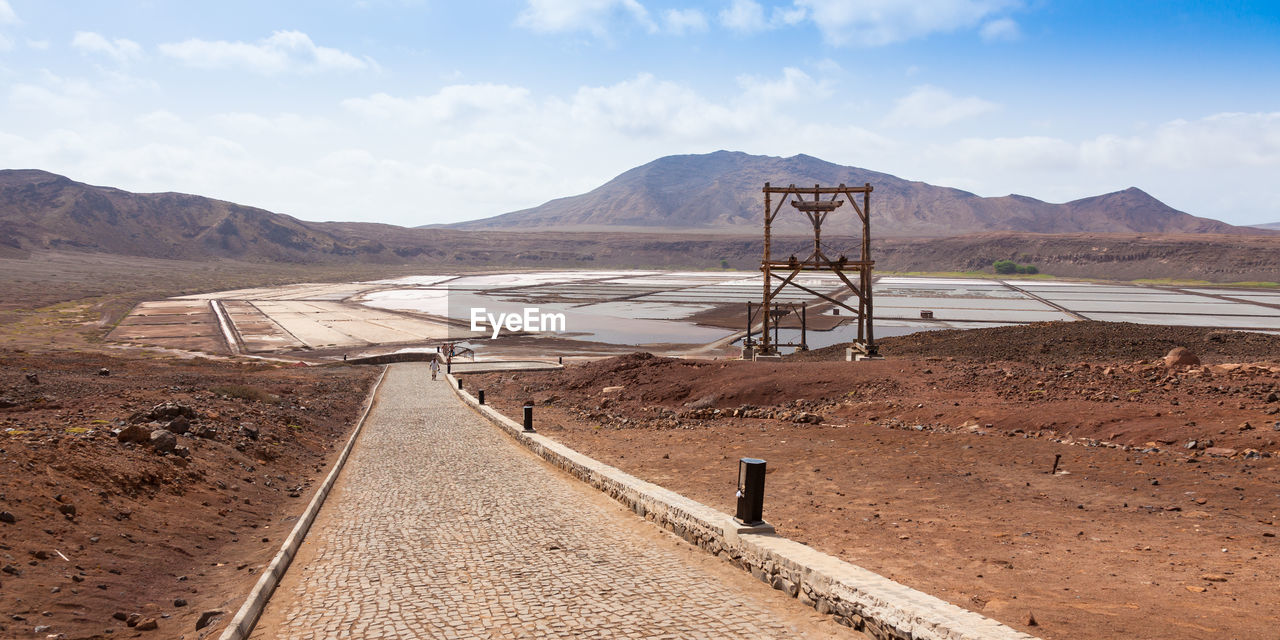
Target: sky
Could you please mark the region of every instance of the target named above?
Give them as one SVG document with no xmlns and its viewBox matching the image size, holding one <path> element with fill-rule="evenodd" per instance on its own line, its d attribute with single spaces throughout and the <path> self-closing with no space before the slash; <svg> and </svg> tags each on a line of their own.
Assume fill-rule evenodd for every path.
<svg viewBox="0 0 1280 640">
<path fill-rule="evenodd" d="M 0 168 L 40 168 L 84 182 L 141 192 L 178 191 L 229 200 L 311 220 L 369 221 L 414 226 L 486 217 L 589 191 L 628 169 L 668 155 L 731 150 L 770 156 L 806 155 L 990 196 L 1018 193 L 1057 203 L 1136 186 L 1182 211 L 1243 225 L 1280 221 L 1280 2 L 983 0 L 278 0 L 271 2 L 231 0 L 0 0 Z"/>
</svg>

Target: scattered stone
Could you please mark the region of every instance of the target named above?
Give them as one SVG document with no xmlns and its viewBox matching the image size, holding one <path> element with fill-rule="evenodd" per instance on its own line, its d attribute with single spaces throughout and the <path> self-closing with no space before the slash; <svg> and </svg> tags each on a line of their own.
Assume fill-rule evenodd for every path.
<svg viewBox="0 0 1280 640">
<path fill-rule="evenodd" d="M 1187 590 L 1194 593 L 1202 593 L 1206 591 L 1206 588 L 1204 587 L 1192 585 L 1188 585 L 1184 587 Z"/>
<path fill-rule="evenodd" d="M 1206 574 L 1201 576 L 1203 580 L 1210 582 L 1227 582 L 1227 577 L 1222 575 L 1216 574 Z"/>
<path fill-rule="evenodd" d="M 23 574 L 21 571 L 11 564 L 7 564 L 2 568 L 0 569 L 3 573 L 19 577 Z"/>
<path fill-rule="evenodd" d="M 187 606 L 188 602 L 182 598 L 176 598 L 173 602 L 174 607 L 183 607 Z"/>
<path fill-rule="evenodd" d="M 185 416 L 180 415 L 167 423 L 164 429 L 176 434 L 185 434 L 189 431 L 190 425 L 189 419 Z"/>
<path fill-rule="evenodd" d="M 18 405 L 18 402 L 8 397 L 0 397 L 0 409 L 11 408 Z"/>
<path fill-rule="evenodd" d="M 240 432 L 251 440 L 258 440 L 260 433 L 259 428 L 251 424 L 243 424 L 239 426 Z"/>
<path fill-rule="evenodd" d="M 168 421 L 182 416 L 192 420 L 197 417 L 196 412 L 192 408 L 173 402 L 166 402 L 154 406 L 150 410 L 137 412 L 130 417 L 129 422 Z"/>
<path fill-rule="evenodd" d="M 173 453 L 178 456 L 185 458 L 190 458 L 190 449 L 185 446 L 179 445 L 174 447 Z"/>
<path fill-rule="evenodd" d="M 136 627 L 138 623 L 142 620 L 142 614 L 134 612 L 130 614 L 126 619 L 126 625 L 130 627 Z"/>
<path fill-rule="evenodd" d="M 1201 363 L 1199 358 L 1184 347 L 1176 347 L 1167 354 L 1164 359 L 1165 365 L 1170 368 L 1199 366 Z"/>
<path fill-rule="evenodd" d="M 24 378 L 31 384 L 35 385 L 39 385 L 40 383 L 38 375 L 34 373 L 27 373 Z"/>
<path fill-rule="evenodd" d="M 202 629 L 216 622 L 225 612 L 221 610 L 207 610 L 202 613 L 197 621 L 195 626 L 196 630 Z"/>
<path fill-rule="evenodd" d="M 0 511 L 0 522 L 8 524 L 12 524 L 16 523 L 16 517 L 11 512 L 5 511 Z"/>
<path fill-rule="evenodd" d="M 103 367 L 98 370 L 97 375 L 105 377 L 110 376 L 111 372 L 108 368 Z"/>
<path fill-rule="evenodd" d="M 145 631 L 154 630 L 158 628 L 158 623 L 156 619 L 152 617 L 148 617 L 139 621 L 135 627 L 136 630 Z"/>
<path fill-rule="evenodd" d="M 116 611 L 112 616 L 115 620 L 124 621 L 128 619 L 128 615 L 122 611 Z"/>
<path fill-rule="evenodd" d="M 1267 402 L 1272 403 L 1280 401 L 1280 394 L 1274 391 L 1272 391 L 1265 396 L 1264 401 Z"/>
<path fill-rule="evenodd" d="M 201 425 L 203 426 L 198 426 L 193 429 L 192 434 L 193 435 L 199 438 L 206 439 L 216 439 L 218 431 L 214 427 Z"/>
<path fill-rule="evenodd" d="M 1026 626 L 1031 627 L 1038 626 L 1038 622 L 1035 617 L 1033 612 L 1027 610 L 1022 618 L 1022 624 Z"/>
<path fill-rule="evenodd" d="M 45 633 L 51 629 L 51 625 L 41 625 L 34 627 L 33 631 L 38 634 L 39 633 Z"/>
<path fill-rule="evenodd" d="M 61 513 L 69 519 L 74 518 L 77 513 L 76 507 L 72 504 L 63 504 L 58 507 L 59 512 Z"/>
<path fill-rule="evenodd" d="M 1209 447 L 1204 450 L 1207 455 L 1221 457 L 1232 457 L 1237 453 L 1236 449 L 1224 447 Z"/>
<path fill-rule="evenodd" d="M 117 435 L 117 440 L 121 443 L 136 443 L 147 442 L 151 436 L 151 432 L 148 428 L 141 425 L 129 425 L 122 429 Z"/>
<path fill-rule="evenodd" d="M 177 436 L 168 430 L 160 429 L 150 433 L 149 445 L 158 453 L 172 453 L 177 445 Z"/>
</svg>

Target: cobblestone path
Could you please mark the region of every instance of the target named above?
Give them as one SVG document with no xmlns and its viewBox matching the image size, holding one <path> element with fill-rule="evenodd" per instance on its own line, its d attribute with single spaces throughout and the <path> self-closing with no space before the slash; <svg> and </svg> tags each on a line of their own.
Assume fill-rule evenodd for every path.
<svg viewBox="0 0 1280 640">
<path fill-rule="evenodd" d="M 251 638 L 284 638 L 806 638 L 849 637 L 846 631 L 735 569 L 643 521 L 604 496 L 537 459 L 457 400 L 445 381 L 432 382 L 424 363 L 393 364 L 350 460 Z"/>
</svg>

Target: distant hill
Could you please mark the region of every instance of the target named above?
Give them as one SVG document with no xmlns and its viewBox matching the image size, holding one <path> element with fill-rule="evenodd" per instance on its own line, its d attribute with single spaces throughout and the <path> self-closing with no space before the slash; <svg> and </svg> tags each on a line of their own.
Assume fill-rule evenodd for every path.
<svg viewBox="0 0 1280 640">
<path fill-rule="evenodd" d="M 1263 229 L 1280 231 L 1280 222 L 1274 222 L 1272 223 L 1268 223 L 1252 225 L 1253 227 Z"/>
<path fill-rule="evenodd" d="M 451 271 L 484 268 L 624 268 L 719 269 L 725 264 L 747 271 L 758 269 L 763 244 L 756 223 L 712 227 L 712 232 L 672 234 L 656 226 L 635 225 L 649 233 L 623 232 L 605 225 L 608 231 L 572 233 L 532 224 L 518 235 L 503 227 L 492 229 L 410 228 L 393 225 L 351 222 L 309 222 L 260 209 L 193 195 L 170 193 L 141 194 L 81 183 L 45 171 L 0 169 L 0 279 L 28 280 L 54 256 L 103 255 L 103 264 L 121 262 L 108 256 L 145 258 L 139 277 L 156 268 L 154 259 L 180 260 L 187 264 L 216 261 L 265 264 L 330 265 L 389 265 Z M 1191 278 L 1215 281 L 1280 281 L 1280 232 L 1255 229 L 1246 236 L 1240 229 L 1173 212 L 1136 189 L 1060 205 L 1047 205 L 1078 224 L 1098 224 L 1120 214 L 1132 224 L 1165 220 L 1222 225 L 1232 233 L 985 233 L 951 237 L 890 237 L 878 228 L 872 243 L 879 269 L 902 271 L 950 271 L 988 268 L 995 259 L 1035 264 L 1052 275 L 1110 278 Z M 811 240 L 798 237 L 775 237 L 777 255 L 802 251 Z M 858 240 L 827 230 L 823 237 L 833 246 L 849 246 Z M 879 181 L 875 195 L 884 199 L 892 184 L 887 177 Z M 930 186 L 923 194 L 962 192 Z M 872 205 L 876 216 L 886 215 L 887 205 Z M 710 205 L 689 212 L 706 215 Z"/>
<path fill-rule="evenodd" d="M 87 185 L 55 174 L 36 170 L 0 170 L 0 249 L 89 251 L 156 258 L 202 259 L 215 257 L 257 261 L 304 262 L 382 252 L 377 242 L 336 234 L 325 228 L 329 223 L 307 223 L 286 215 L 214 199 L 178 193 L 137 194 L 112 188 Z"/>
<path fill-rule="evenodd" d="M 719 151 L 710 154 L 667 156 L 628 171 L 586 194 L 557 199 L 536 207 L 452 226 L 462 229 L 653 230 L 669 229 L 758 234 L 762 222 L 764 182 L 776 185 L 872 185 L 873 236 L 939 237 L 990 231 L 1013 231 L 1039 233 L 1113 232 L 1118 233 L 1252 233 L 1250 229 L 1180 212 L 1136 188 L 1055 205 L 1018 194 L 988 199 L 962 190 L 905 180 L 889 174 L 835 164 L 802 154 L 785 158 Z M 847 205 L 829 218 L 823 233 L 850 234 L 858 230 L 856 217 Z M 803 216 L 788 210 L 775 221 L 775 230 L 805 233 L 809 226 Z"/>
</svg>

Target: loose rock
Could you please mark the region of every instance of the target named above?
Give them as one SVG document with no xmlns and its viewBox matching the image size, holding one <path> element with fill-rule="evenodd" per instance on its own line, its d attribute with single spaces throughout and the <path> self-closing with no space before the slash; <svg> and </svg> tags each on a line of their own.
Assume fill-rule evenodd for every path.
<svg viewBox="0 0 1280 640">
<path fill-rule="evenodd" d="M 1176 347 L 1167 354 L 1164 359 L 1166 366 L 1170 368 L 1199 366 L 1201 362 L 1199 358 L 1184 347 Z"/>
<path fill-rule="evenodd" d="M 121 443 L 137 443 L 146 442 L 150 439 L 151 431 L 147 427 L 140 425 L 129 425 L 122 429 L 117 435 L 117 440 Z"/>
<path fill-rule="evenodd" d="M 212 624 L 217 621 L 224 611 L 220 610 L 207 610 L 202 613 L 196 623 L 195 628 L 198 630 L 202 629 Z"/>
<path fill-rule="evenodd" d="M 175 434 L 164 429 L 160 429 L 151 433 L 149 442 L 151 447 L 158 453 L 172 453 L 177 445 L 177 438 Z"/>
<path fill-rule="evenodd" d="M 189 419 L 185 416 L 179 416 L 168 422 L 164 429 L 176 434 L 185 434 L 188 432 L 190 425 Z"/>
</svg>

